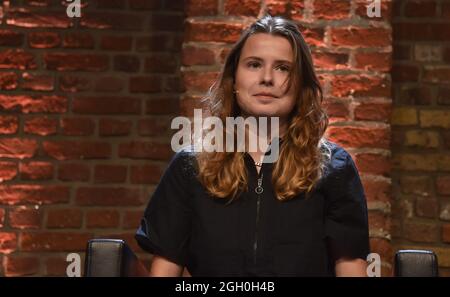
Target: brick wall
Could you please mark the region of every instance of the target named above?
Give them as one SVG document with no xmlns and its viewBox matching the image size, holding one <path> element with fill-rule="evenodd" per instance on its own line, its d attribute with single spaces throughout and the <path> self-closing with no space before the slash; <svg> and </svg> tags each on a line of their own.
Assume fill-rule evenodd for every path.
<svg viewBox="0 0 450 297">
<path fill-rule="evenodd" d="M 449 1 L 382 1 L 381 19 L 366 17 L 366 0 L 185 0 L 85 0 L 81 18 L 68 18 L 60 0 L 23 0 L 2 2 L 0 14 L 0 253 L 1 275 L 65 275 L 65 258 L 68 252 L 83 252 L 87 239 L 93 237 L 115 237 L 127 239 L 139 251 L 132 237 L 147 200 L 171 156 L 169 123 L 172 117 L 179 114 L 190 115 L 204 93 L 216 77 L 229 49 L 244 27 L 266 12 L 282 15 L 296 20 L 312 49 L 316 66 L 325 91 L 325 105 L 331 119 L 328 135 L 351 153 L 359 170 L 368 199 L 372 251 L 382 256 L 382 275 L 391 275 L 393 250 L 405 247 L 425 247 L 439 252 L 442 270 L 448 274 L 449 220 L 449 157 L 449 117 L 445 110 L 448 105 L 449 49 L 441 44 L 449 39 Z M 143 259 L 149 260 L 148 255 L 141 253 Z M 392 100 L 395 107 L 391 116 Z"/>
<path fill-rule="evenodd" d="M 393 191 L 395 199 L 393 205 L 393 236 L 395 248 L 423 248 L 433 250 L 437 253 L 442 275 L 450 277 L 450 130 L 450 1 L 431 0 L 427 1 L 410 1 L 400 0 L 395 3 L 393 12 L 394 46 L 394 65 L 393 72 L 394 108 L 392 116 L 393 138 L 392 148 L 393 160 Z"/>
<path fill-rule="evenodd" d="M 179 95 L 183 89 L 179 73 L 184 14 L 183 1 L 111 0 L 95 0 L 83 1 L 82 18 L 68 18 L 62 0 L 13 0 L 0 2 L 0 223 L 0 274 L 8 276 L 21 275 L 65 275 L 66 255 L 71 252 L 83 252 L 88 239 L 94 237 L 113 237 L 124 238 L 138 250 L 132 238 L 145 205 L 172 153 L 170 147 L 170 119 L 179 112 Z"/>
</svg>

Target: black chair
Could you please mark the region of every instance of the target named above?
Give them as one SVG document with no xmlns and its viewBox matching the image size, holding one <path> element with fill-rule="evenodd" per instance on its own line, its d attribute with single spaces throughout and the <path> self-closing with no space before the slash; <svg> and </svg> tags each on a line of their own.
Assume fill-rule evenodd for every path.
<svg viewBox="0 0 450 297">
<path fill-rule="evenodd" d="M 88 242 L 85 261 L 85 277 L 120 277 L 149 276 L 149 272 L 139 260 L 124 240 L 114 239 L 93 239 Z M 395 263 L 394 276 L 399 277 L 438 277 L 438 264 L 437 257 L 434 252 L 422 250 L 398 250 L 395 256 Z"/>
</svg>

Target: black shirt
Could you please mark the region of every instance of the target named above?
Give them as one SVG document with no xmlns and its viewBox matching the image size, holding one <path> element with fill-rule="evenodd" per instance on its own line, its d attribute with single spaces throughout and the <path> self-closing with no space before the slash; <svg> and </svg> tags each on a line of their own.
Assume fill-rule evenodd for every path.
<svg viewBox="0 0 450 297">
<path fill-rule="evenodd" d="M 237 200 L 227 205 L 227 199 L 215 199 L 208 195 L 205 189 L 195 177 L 197 171 L 195 153 L 190 150 L 183 150 L 175 154 L 164 173 L 149 202 L 135 237 L 139 245 L 148 252 L 162 256 L 180 265 L 187 267 L 192 276 L 334 276 L 334 261 L 341 257 L 360 258 L 365 260 L 369 252 L 369 244 L 367 210 L 365 195 L 355 164 L 347 151 L 331 141 L 332 157 L 326 168 L 324 175 L 307 200 L 303 192 L 290 201 L 281 202 L 276 199 L 271 182 L 271 174 L 274 164 L 264 162 L 258 175 L 253 159 L 248 153 L 244 154 L 249 180 L 248 191 L 243 192 Z M 263 194 L 256 194 L 257 178 L 262 175 Z"/>
</svg>

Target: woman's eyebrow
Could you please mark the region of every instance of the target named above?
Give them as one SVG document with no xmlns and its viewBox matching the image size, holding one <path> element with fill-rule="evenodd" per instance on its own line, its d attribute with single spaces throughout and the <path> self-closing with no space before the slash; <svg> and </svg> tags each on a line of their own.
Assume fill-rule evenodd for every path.
<svg viewBox="0 0 450 297">
<path fill-rule="evenodd" d="M 265 60 L 261 58 L 256 56 L 250 56 L 243 59 L 244 60 L 253 59 L 255 60 L 261 61 Z M 275 60 L 276 63 L 283 63 L 292 64 L 292 62 L 287 60 L 279 59 L 281 60 Z"/>
</svg>

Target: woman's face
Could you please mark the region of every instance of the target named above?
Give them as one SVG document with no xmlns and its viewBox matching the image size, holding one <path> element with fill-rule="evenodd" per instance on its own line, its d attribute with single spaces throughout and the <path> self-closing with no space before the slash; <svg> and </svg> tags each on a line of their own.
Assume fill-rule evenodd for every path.
<svg viewBox="0 0 450 297">
<path fill-rule="evenodd" d="M 294 66 L 294 57 L 290 42 L 286 38 L 263 33 L 258 33 L 250 36 L 246 41 L 242 49 L 236 73 L 234 87 L 237 92 L 236 94 L 237 102 L 244 116 L 256 116 L 279 117 L 280 124 L 286 121 L 290 113 L 295 105 L 296 95 L 294 84 L 293 83 L 288 91 L 289 70 Z"/>
</svg>

